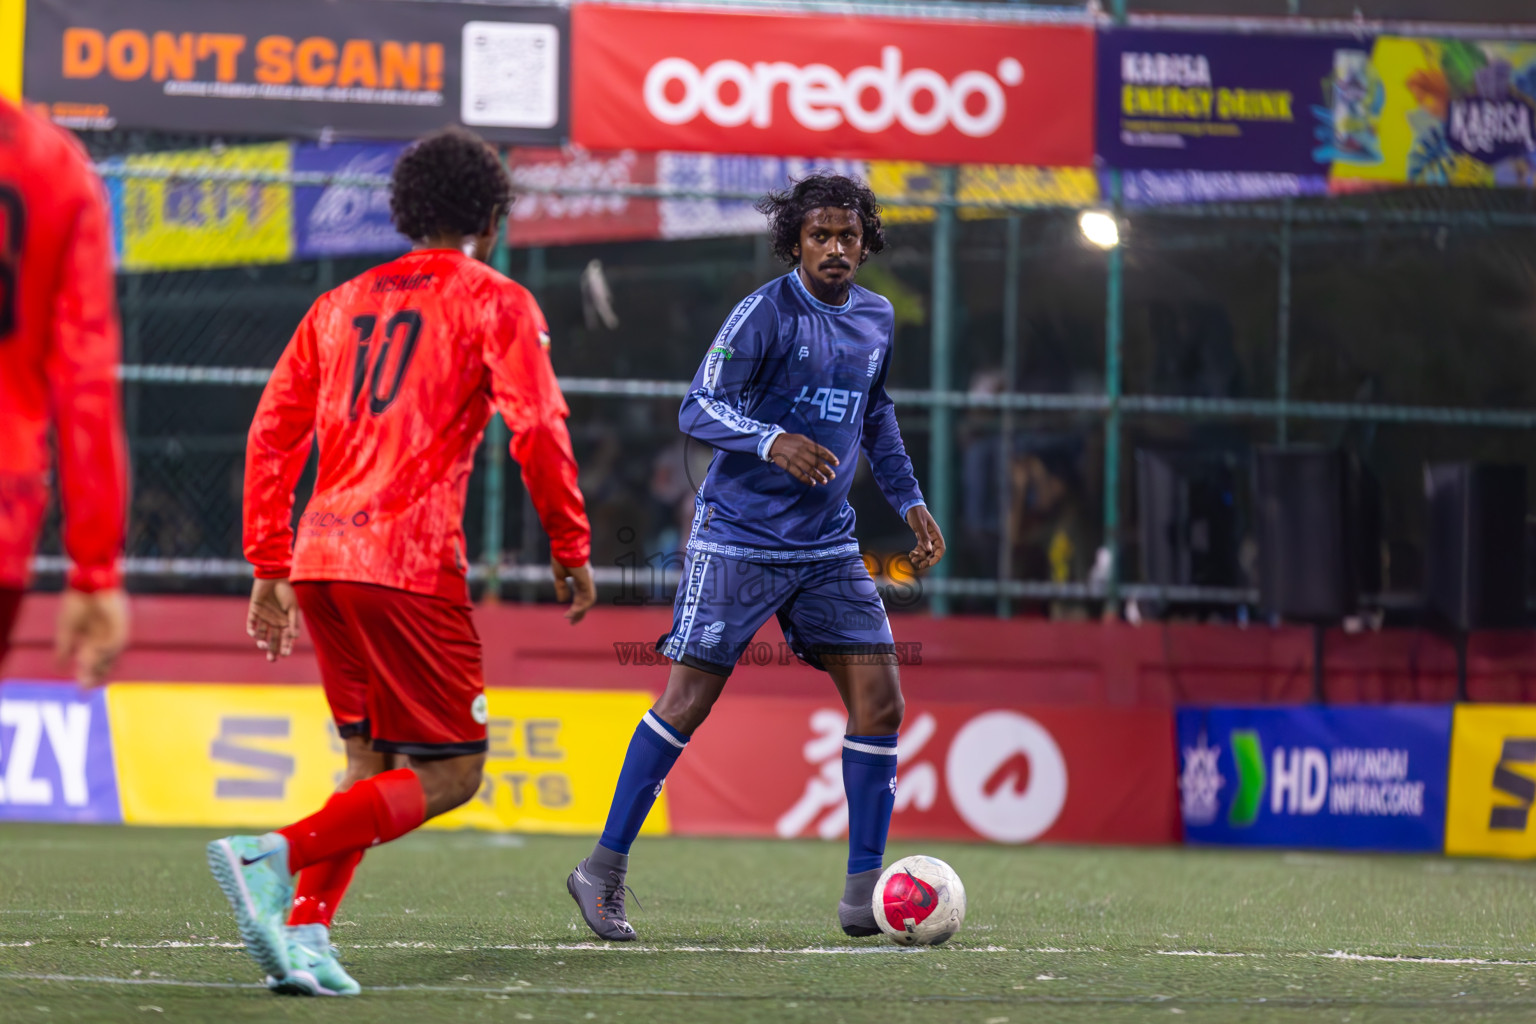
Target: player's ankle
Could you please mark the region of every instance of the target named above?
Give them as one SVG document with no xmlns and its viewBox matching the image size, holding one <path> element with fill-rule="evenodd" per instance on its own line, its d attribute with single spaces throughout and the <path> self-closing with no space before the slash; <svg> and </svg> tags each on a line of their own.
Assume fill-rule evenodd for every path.
<svg viewBox="0 0 1536 1024">
<path fill-rule="evenodd" d="M 616 871 L 622 873 L 627 872 L 629 857 L 628 853 L 620 853 L 605 846 L 600 842 L 595 845 L 588 859 L 589 865 L 600 871 Z"/>
</svg>

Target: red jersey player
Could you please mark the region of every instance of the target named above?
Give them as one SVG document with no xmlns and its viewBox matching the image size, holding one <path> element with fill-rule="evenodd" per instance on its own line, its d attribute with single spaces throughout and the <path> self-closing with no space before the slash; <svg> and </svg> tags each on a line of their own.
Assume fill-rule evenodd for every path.
<svg viewBox="0 0 1536 1024">
<path fill-rule="evenodd" d="M 314 639 L 327 699 L 347 750 L 347 772 L 337 793 L 315 814 L 265 837 L 236 836 L 208 844 L 209 864 L 235 911 L 246 948 L 275 990 L 314 995 L 354 994 L 359 989 L 331 954 L 328 927 L 362 853 L 468 801 L 480 788 L 488 734 L 480 648 L 468 605 L 462 513 L 475 450 L 495 405 L 514 434 L 511 449 L 550 539 L 556 591 L 575 624 L 596 600 L 588 559 L 591 540 L 565 420 L 568 412 L 549 361 L 546 321 L 529 292 L 484 264 L 511 199 L 509 179 L 497 155 L 473 134 L 454 128 L 422 139 L 402 154 L 392 175 L 391 208 L 397 228 L 418 242 L 414 250 L 323 295 L 306 315 L 273 372 L 249 432 L 244 503 L 244 549 L 256 572 L 247 629 L 271 660 L 291 652 L 301 610 Z M 319 438 L 319 468 L 313 495 L 293 531 L 293 493 L 314 438 Z M 386 770 L 390 758 L 404 758 L 406 766 Z"/>
<path fill-rule="evenodd" d="M 73 561 L 55 632 L 60 663 L 74 655 L 78 680 L 90 686 L 102 682 L 126 641 L 128 617 L 119 564 L 124 534 L 127 465 L 117 373 L 120 351 L 107 206 L 103 190 L 84 152 L 71 137 L 39 116 L 0 99 L 0 661 L 2 665 L 48 504 L 49 428 L 55 429 L 66 550 Z"/>
</svg>

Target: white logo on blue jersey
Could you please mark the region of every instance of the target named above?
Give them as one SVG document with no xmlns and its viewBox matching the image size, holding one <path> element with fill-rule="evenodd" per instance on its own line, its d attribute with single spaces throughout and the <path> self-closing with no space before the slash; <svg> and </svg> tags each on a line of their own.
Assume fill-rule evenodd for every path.
<svg viewBox="0 0 1536 1024">
<path fill-rule="evenodd" d="M 868 359 L 868 363 L 866 376 L 871 378 L 875 376 L 878 371 L 880 362 L 880 353 L 878 350 L 871 353 Z"/>
<path fill-rule="evenodd" d="M 717 620 L 704 627 L 697 642 L 700 647 L 713 648 L 719 645 L 722 639 L 726 624 L 723 620 Z"/>
<path fill-rule="evenodd" d="M 820 419 L 840 423 L 852 415 L 856 415 L 860 402 L 864 396 L 862 392 L 839 388 L 818 387 L 813 394 L 807 385 L 802 387 L 799 394 L 793 401 L 792 406 L 796 407 L 802 402 L 806 402 L 818 409 Z"/>
<path fill-rule="evenodd" d="M 809 346 L 801 346 L 799 350 L 798 357 L 801 361 L 809 357 Z"/>
</svg>

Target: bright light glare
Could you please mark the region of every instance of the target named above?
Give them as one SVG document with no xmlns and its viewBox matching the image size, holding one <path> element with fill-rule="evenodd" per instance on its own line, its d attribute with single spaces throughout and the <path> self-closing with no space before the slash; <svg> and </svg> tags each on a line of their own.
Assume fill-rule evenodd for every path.
<svg viewBox="0 0 1536 1024">
<path fill-rule="evenodd" d="M 1120 244 L 1120 237 L 1118 224 L 1114 217 L 1105 212 L 1096 210 L 1086 210 L 1079 216 L 1079 227 L 1085 239 L 1092 245 L 1105 250 L 1114 248 Z"/>
</svg>

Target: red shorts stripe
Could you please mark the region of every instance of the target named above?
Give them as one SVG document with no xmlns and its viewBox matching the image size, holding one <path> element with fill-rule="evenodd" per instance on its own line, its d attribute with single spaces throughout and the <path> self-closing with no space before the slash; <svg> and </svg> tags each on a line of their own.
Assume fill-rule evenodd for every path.
<svg viewBox="0 0 1536 1024">
<path fill-rule="evenodd" d="M 425 757 L 483 753 L 488 745 L 480 642 L 468 607 L 445 599 L 372 584 L 338 581 L 302 581 L 294 584 L 304 621 L 314 641 L 324 689 L 340 734 L 371 736 L 375 750 Z"/>
</svg>

